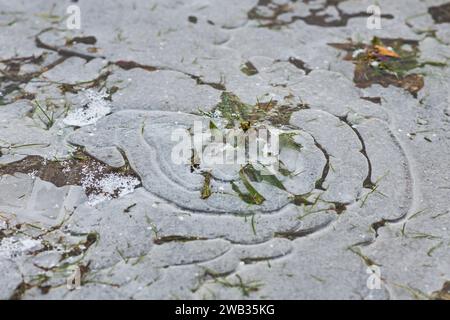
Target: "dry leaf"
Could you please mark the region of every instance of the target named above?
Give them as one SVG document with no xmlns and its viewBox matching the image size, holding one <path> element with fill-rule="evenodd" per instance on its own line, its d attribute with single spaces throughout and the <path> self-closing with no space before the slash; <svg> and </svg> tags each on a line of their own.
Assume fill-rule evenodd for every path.
<svg viewBox="0 0 450 320">
<path fill-rule="evenodd" d="M 391 50 L 379 45 L 375 45 L 374 47 L 378 53 L 384 56 L 392 57 L 396 58 L 400 58 L 400 56 L 398 54 Z"/>
</svg>

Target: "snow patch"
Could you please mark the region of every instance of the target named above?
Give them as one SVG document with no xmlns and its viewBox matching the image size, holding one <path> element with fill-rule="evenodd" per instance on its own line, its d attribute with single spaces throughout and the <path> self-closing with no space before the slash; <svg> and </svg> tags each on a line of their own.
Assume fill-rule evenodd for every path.
<svg viewBox="0 0 450 320">
<path fill-rule="evenodd" d="M 88 199 L 88 205 L 94 206 L 106 200 L 110 200 L 114 198 L 121 197 L 134 191 L 134 190 L 141 182 L 135 177 L 122 175 L 115 173 L 109 173 L 100 177 L 96 176 L 95 172 L 86 172 L 81 182 L 83 189 L 89 194 Z M 101 172 L 102 168 L 99 168 L 99 172 Z"/>
<path fill-rule="evenodd" d="M 84 97 L 83 102 L 83 106 L 77 109 L 70 112 L 63 121 L 66 125 L 82 127 L 83 126 L 90 125 L 96 123 L 97 121 L 111 112 L 111 108 L 109 102 L 104 99 L 108 96 L 106 93 L 98 92 L 90 89 L 83 91 Z"/>
</svg>

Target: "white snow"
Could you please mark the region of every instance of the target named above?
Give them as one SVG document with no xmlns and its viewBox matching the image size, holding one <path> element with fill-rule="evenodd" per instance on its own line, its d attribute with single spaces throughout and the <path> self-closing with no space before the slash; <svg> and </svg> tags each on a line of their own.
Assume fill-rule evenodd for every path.
<svg viewBox="0 0 450 320">
<path fill-rule="evenodd" d="M 37 176 L 38 171 L 34 170 L 32 172 L 28 173 L 28 176 L 32 178 L 30 179 L 34 179 L 32 180 L 36 179 L 36 174 Z"/>
<path fill-rule="evenodd" d="M 113 173 L 106 174 L 100 178 L 96 178 L 93 172 L 87 172 L 81 182 L 84 190 L 96 190 L 88 196 L 88 205 L 94 206 L 105 200 L 109 200 L 116 197 L 121 197 L 134 191 L 135 187 L 139 185 L 140 181 L 136 178 L 132 176 L 126 176 Z M 99 173 L 104 169 L 99 168 Z"/>
<path fill-rule="evenodd" d="M 83 106 L 77 109 L 70 112 L 62 122 L 67 125 L 80 127 L 96 123 L 97 121 L 111 112 L 111 108 L 109 102 L 105 100 L 107 94 L 89 89 L 84 91 L 83 90 L 84 97 L 83 102 Z"/>
</svg>

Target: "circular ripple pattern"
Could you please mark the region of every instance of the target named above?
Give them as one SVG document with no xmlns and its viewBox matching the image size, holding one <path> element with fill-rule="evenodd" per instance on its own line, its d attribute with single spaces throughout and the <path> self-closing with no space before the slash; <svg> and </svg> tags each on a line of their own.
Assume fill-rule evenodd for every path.
<svg viewBox="0 0 450 320">
<path fill-rule="evenodd" d="M 220 237 L 242 243 L 253 243 L 265 241 L 276 236 L 292 238 L 313 232 L 329 224 L 339 214 L 350 208 L 361 208 L 376 189 L 380 195 L 382 189 L 390 197 L 383 197 L 383 219 L 394 220 L 406 214 L 411 200 L 411 181 L 407 160 L 402 148 L 384 121 L 372 117 L 354 126 L 345 117 L 338 117 L 325 111 L 308 109 L 295 112 L 289 123 L 299 131 L 293 139 L 302 146 L 301 150 L 281 149 L 280 159 L 291 174 L 278 176 L 286 191 L 263 181 L 252 183 L 256 191 L 266 199 L 259 205 L 245 203 L 233 189 L 231 182 L 243 186 L 239 175 L 240 165 L 218 165 L 211 168 L 211 196 L 203 199 L 200 195 L 206 179 L 202 173 L 192 170 L 189 163 L 175 164 L 171 158 L 173 149 L 180 141 L 173 141 L 172 134 L 175 129 L 191 129 L 195 121 L 202 121 L 204 129 L 209 126 L 209 118 L 189 114 L 157 111 L 137 111 L 129 110 L 118 112 L 99 121 L 95 127 L 86 127 L 76 131 L 69 139 L 72 143 L 86 147 L 87 152 L 111 165 L 124 153 L 133 168 L 139 175 L 146 190 L 166 200 L 180 210 L 191 213 L 191 218 L 178 233 L 194 232 L 196 236 L 209 239 Z M 248 228 L 242 229 L 242 215 L 258 215 L 258 234 Z M 207 219 L 212 226 L 206 230 L 201 227 Z"/>
</svg>

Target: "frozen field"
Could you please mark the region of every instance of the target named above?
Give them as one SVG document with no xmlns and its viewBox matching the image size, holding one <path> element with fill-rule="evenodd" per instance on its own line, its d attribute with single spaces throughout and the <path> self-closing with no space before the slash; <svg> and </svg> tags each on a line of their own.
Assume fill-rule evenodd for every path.
<svg viewBox="0 0 450 320">
<path fill-rule="evenodd" d="M 378 0 L 376 7 L 370 0 L 252 0 L 14 1 L 0 0 L 0 299 L 450 299 L 450 2 L 442 0 Z M 266 171 L 260 160 L 237 163 L 208 162 L 202 151 L 213 149 L 213 142 L 204 137 L 200 149 L 194 149 L 196 124 L 201 132 L 238 133 L 236 151 L 240 138 L 258 130 L 273 129 L 280 145 L 269 157 L 276 160 L 276 171 Z M 177 135 L 189 139 L 179 144 Z"/>
</svg>

